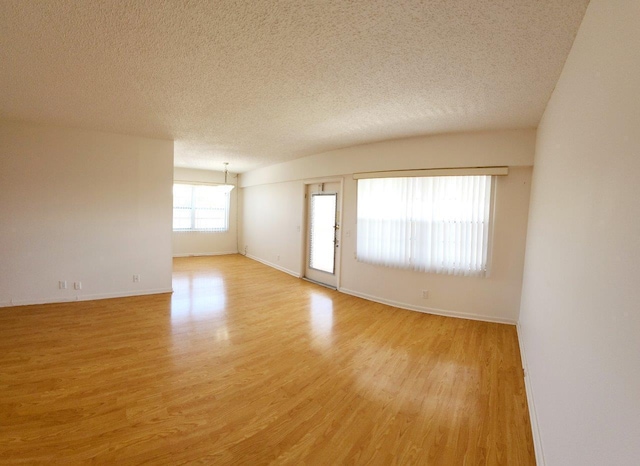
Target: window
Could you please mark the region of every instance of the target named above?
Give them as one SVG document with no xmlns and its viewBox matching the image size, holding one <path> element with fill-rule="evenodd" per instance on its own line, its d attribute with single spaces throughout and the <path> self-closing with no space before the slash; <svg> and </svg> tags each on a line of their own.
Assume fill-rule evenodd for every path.
<svg viewBox="0 0 640 466">
<path fill-rule="evenodd" d="M 357 226 L 357 259 L 363 262 L 420 271 L 448 274 L 485 276 L 486 272 L 488 251 L 492 176 L 436 176 L 430 177 L 382 178 L 358 179 Z"/>
<path fill-rule="evenodd" d="M 228 231 L 229 225 L 229 202 L 230 196 L 228 190 L 224 186 L 181 184 L 174 184 L 173 191 L 173 231 Z"/>
</svg>

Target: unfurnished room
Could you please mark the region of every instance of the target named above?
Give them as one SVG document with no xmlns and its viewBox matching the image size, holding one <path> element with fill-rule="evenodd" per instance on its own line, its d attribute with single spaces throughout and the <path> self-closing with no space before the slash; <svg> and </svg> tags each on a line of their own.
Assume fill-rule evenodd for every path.
<svg viewBox="0 0 640 466">
<path fill-rule="evenodd" d="M 636 0 L 253 0 L 0 0 L 0 464 L 457 465 L 638 466 L 640 457 L 640 2 Z"/>
</svg>

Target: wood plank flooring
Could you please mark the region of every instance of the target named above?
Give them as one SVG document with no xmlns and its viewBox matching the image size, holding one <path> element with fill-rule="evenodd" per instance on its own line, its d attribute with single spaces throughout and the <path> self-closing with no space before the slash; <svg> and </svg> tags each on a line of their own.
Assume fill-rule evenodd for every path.
<svg viewBox="0 0 640 466">
<path fill-rule="evenodd" d="M 297 279 L 238 255 L 174 260 L 174 294 L 0 309 L 0 464 L 20 463 L 181 464 L 310 464 L 535 465 L 516 331 L 513 326 L 434 316 L 372 303 Z"/>
</svg>

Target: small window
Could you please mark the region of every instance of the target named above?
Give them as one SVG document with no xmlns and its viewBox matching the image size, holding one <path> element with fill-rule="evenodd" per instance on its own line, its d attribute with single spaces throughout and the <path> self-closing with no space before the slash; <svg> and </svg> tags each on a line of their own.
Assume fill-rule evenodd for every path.
<svg viewBox="0 0 640 466">
<path fill-rule="evenodd" d="M 447 274 L 484 276 L 487 270 L 492 176 L 436 176 L 434 177 L 376 178 L 358 180 L 357 222 L 357 259 L 362 262 L 419 271 Z"/>
<path fill-rule="evenodd" d="M 173 189 L 173 231 L 229 231 L 229 206 L 230 194 L 224 186 L 180 184 L 174 184 Z"/>
</svg>

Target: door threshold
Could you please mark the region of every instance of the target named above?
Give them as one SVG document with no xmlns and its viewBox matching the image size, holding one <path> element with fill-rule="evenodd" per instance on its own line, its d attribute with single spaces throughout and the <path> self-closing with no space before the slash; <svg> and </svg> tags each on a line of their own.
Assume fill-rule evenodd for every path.
<svg viewBox="0 0 640 466">
<path fill-rule="evenodd" d="M 302 279 L 309 282 L 337 291 L 337 287 L 332 286 L 315 280 L 308 278 L 303 276 Z"/>
</svg>

